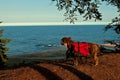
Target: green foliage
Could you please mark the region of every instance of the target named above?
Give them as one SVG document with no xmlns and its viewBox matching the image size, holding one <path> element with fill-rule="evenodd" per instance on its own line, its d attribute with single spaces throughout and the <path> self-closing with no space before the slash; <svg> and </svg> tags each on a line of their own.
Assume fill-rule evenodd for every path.
<svg viewBox="0 0 120 80">
<path fill-rule="evenodd" d="M 0 30 L 0 38 L 1 38 L 3 31 L 4 30 Z"/>
<path fill-rule="evenodd" d="M 105 2 L 106 2 L 106 5 L 110 5 L 115 7 L 119 10 L 115 12 L 119 12 L 120 14 L 120 0 L 53 0 L 51 1 L 55 2 L 58 9 L 58 10 L 62 11 L 60 10 L 64 10 L 66 12 L 64 13 L 65 19 L 66 21 L 70 21 L 70 23 L 74 23 L 77 19 L 78 21 L 78 15 L 82 16 L 84 19 L 85 20 L 89 20 L 94 19 L 95 21 L 98 20 L 102 20 L 102 15 L 100 11 L 99 10 L 99 5 L 100 7 L 102 3 Z"/>
<path fill-rule="evenodd" d="M 120 0 L 101 0 L 109 4 L 110 5 L 114 5 L 112 6 L 117 7 L 118 11 L 117 11 L 119 14 L 119 16 L 114 18 L 115 19 L 112 19 L 111 23 L 110 23 L 105 27 L 105 31 L 109 30 L 107 29 L 112 29 L 120 36 Z M 120 38 L 120 37 L 119 37 L 119 38 Z"/>
<path fill-rule="evenodd" d="M 119 34 L 120 37 L 120 18 L 117 17 L 113 19 L 112 18 L 112 22 L 108 24 L 105 28 L 105 31 L 109 30 L 107 29 L 112 29 L 118 34 Z"/>
<path fill-rule="evenodd" d="M 120 0 L 100 0 L 106 2 L 107 3 L 116 7 L 117 7 L 119 13 L 120 11 Z"/>
<path fill-rule="evenodd" d="M 120 18 L 116 17 L 113 19 L 112 18 L 112 22 L 108 24 L 105 28 L 105 32 L 106 31 L 110 29 L 113 29 L 118 35 L 118 40 L 117 41 L 113 40 L 108 40 L 105 42 L 116 45 L 115 48 L 117 52 L 120 52 Z"/>
<path fill-rule="evenodd" d="M 98 6 L 99 2 L 97 1 L 92 2 L 91 0 L 53 0 L 51 1 L 56 1 L 56 5 L 58 9 L 58 10 L 62 11 L 60 10 L 65 10 L 64 17 L 65 15 L 65 20 L 68 21 L 70 21 L 70 23 L 74 23 L 77 19 L 78 21 L 77 15 L 82 15 L 85 21 L 86 20 L 91 19 L 95 19 L 95 21 L 98 20 L 102 20 L 102 16 L 100 12 L 98 10 Z"/>
<path fill-rule="evenodd" d="M 8 39 L 2 38 L 3 30 L 0 30 L 0 66 L 1 66 L 6 62 L 8 58 L 7 57 L 7 53 L 6 52 L 10 49 L 6 47 L 6 44 L 10 42 L 10 39 Z"/>
</svg>

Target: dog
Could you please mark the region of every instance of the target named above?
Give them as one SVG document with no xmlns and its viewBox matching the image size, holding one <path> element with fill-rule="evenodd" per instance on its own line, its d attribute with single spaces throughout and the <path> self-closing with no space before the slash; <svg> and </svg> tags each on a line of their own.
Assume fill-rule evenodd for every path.
<svg viewBox="0 0 120 80">
<path fill-rule="evenodd" d="M 69 49 L 66 51 L 72 54 L 74 54 L 74 56 L 72 57 L 74 57 L 73 61 L 74 65 L 78 65 L 79 61 L 79 55 L 85 56 L 86 57 L 90 55 L 92 55 L 94 59 L 95 63 L 95 66 L 98 65 L 99 60 L 98 57 L 99 52 L 100 54 L 100 49 L 98 44 L 94 43 L 84 42 L 77 42 L 73 41 L 71 37 L 63 37 L 61 40 L 61 45 L 65 46 Z"/>
</svg>

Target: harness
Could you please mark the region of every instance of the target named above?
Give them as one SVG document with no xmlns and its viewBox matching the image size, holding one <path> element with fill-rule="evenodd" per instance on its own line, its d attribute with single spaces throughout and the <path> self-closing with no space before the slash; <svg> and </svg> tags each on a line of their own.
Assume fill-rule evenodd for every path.
<svg viewBox="0 0 120 80">
<path fill-rule="evenodd" d="M 89 54 L 89 47 L 88 43 L 84 42 L 76 42 L 72 43 L 72 44 L 74 52 L 78 52 L 79 53 L 83 56 L 88 56 Z"/>
</svg>

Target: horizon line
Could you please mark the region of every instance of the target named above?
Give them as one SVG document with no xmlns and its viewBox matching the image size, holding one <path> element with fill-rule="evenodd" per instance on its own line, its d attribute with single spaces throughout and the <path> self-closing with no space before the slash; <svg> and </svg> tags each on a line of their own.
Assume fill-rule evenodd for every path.
<svg viewBox="0 0 120 80">
<path fill-rule="evenodd" d="M 73 23 L 65 22 L 31 22 L 33 23 L 28 22 L 16 23 L 6 23 L 2 22 L 4 23 L 0 23 L 0 26 L 36 26 L 34 25 L 38 26 L 42 25 L 41 26 L 47 25 L 45 26 L 50 25 L 105 25 L 110 23 L 108 22 L 77 22 Z"/>
</svg>

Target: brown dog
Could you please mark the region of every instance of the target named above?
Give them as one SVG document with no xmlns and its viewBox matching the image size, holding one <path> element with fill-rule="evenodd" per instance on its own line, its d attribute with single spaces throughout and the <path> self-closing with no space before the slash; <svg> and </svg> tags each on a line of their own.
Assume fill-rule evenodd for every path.
<svg viewBox="0 0 120 80">
<path fill-rule="evenodd" d="M 67 47 L 68 49 L 68 51 L 69 49 L 72 54 L 73 52 L 75 56 L 74 57 L 74 61 L 73 61 L 75 65 L 78 65 L 79 59 L 79 54 L 81 54 L 83 56 L 89 56 L 91 54 L 93 57 L 95 62 L 95 66 L 98 65 L 98 56 L 97 56 L 100 52 L 99 45 L 94 43 L 80 42 L 74 42 L 71 37 L 63 37 L 61 40 L 61 45 L 63 45 Z"/>
</svg>

